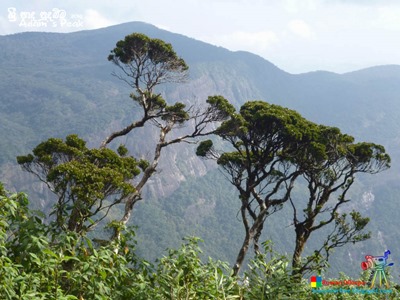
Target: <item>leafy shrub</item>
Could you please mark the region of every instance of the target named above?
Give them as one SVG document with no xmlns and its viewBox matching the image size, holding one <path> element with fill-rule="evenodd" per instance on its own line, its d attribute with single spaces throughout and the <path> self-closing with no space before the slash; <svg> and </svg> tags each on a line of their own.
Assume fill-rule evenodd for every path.
<svg viewBox="0 0 400 300">
<path fill-rule="evenodd" d="M 263 242 L 264 249 L 264 253 L 260 253 L 250 261 L 248 269 L 244 274 L 243 284 L 245 285 L 244 296 L 245 299 L 258 299 L 262 300 L 271 299 L 302 299 L 306 299 L 310 291 L 307 284 L 303 279 L 297 280 L 290 275 L 289 260 L 286 256 L 277 253 L 273 251 L 270 241 Z"/>
</svg>

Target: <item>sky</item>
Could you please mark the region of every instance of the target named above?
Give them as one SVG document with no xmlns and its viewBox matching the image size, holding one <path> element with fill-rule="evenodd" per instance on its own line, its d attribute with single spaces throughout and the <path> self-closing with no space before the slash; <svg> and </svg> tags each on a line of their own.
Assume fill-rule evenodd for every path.
<svg viewBox="0 0 400 300">
<path fill-rule="evenodd" d="M 379 65 L 400 64 L 400 0 L 238 0 L 148 0 L 144 1 L 132 0 L 107 1 L 103 0 L 72 0 L 66 1 L 44 0 L 2 0 L 0 4 L 0 35 L 4 35 L 27 31 L 39 31 L 68 32 L 100 28 L 132 21 L 142 21 L 172 32 L 177 33 L 232 50 L 245 50 L 259 55 L 286 71 L 294 74 L 320 70 L 343 73 Z"/>
</svg>

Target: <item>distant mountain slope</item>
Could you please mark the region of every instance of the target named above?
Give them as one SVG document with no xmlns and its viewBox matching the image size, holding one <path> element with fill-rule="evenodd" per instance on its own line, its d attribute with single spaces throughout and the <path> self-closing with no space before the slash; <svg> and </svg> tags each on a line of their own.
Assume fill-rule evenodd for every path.
<svg viewBox="0 0 400 300">
<path fill-rule="evenodd" d="M 261 57 L 247 52 L 234 52 L 139 22 L 133 22 L 101 29 L 64 34 L 58 33 L 22 33 L 0 37 L 0 141 L 1 181 L 5 181 L 8 187 L 27 190 L 38 207 L 47 207 L 49 194 L 43 195 L 44 189 L 13 166 L 16 155 L 24 154 L 41 141 L 52 136 L 63 137 L 70 133 L 78 133 L 90 141 L 90 145 L 97 146 L 107 133 L 126 124 L 133 113 L 128 87 L 111 75 L 114 68 L 106 59 L 116 42 L 132 32 L 140 32 L 170 42 L 179 55 L 185 59 L 190 68 L 190 80 L 186 83 L 164 86 L 160 91 L 167 100 L 192 102 L 205 100 L 208 95 L 222 94 L 238 107 L 248 100 L 258 99 L 286 106 L 296 110 L 313 121 L 339 127 L 359 140 L 373 141 L 385 145 L 393 158 L 393 169 L 377 176 L 365 177 L 354 190 L 353 199 L 365 203 L 356 207 L 371 216 L 371 228 L 374 232 L 374 240 L 342 252 L 342 259 L 350 254 L 356 257 L 363 251 L 378 250 L 383 246 L 400 249 L 400 242 L 395 234 L 400 223 L 397 218 L 397 201 L 400 164 L 400 66 L 381 66 L 344 74 L 338 74 L 322 71 L 296 75 L 287 73 Z M 162 170 L 149 184 L 147 201 L 139 204 L 135 214 L 135 224 L 140 226 L 137 236 L 150 251 L 138 248 L 152 258 L 167 246 L 173 246 L 183 234 L 201 234 L 206 240 L 208 252 L 225 259 L 232 259 L 240 242 L 242 229 L 234 214 L 238 203 L 231 188 L 214 166 L 195 157 L 193 149 L 186 146 L 172 147 L 163 159 Z M 143 155 L 151 139 L 143 138 L 154 134 L 146 128 L 123 140 L 134 154 Z M 275 219 L 267 236 L 286 236 L 278 240 L 278 248 L 290 250 L 290 224 Z M 148 214 L 157 214 L 157 222 L 149 222 Z"/>
</svg>

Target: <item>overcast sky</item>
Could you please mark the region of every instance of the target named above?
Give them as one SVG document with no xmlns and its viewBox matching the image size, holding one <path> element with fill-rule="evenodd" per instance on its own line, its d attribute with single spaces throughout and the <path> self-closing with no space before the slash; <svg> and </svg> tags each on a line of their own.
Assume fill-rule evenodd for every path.
<svg viewBox="0 0 400 300">
<path fill-rule="evenodd" d="M 390 64 L 400 64 L 400 0 L 234 0 L 165 0 L 120 0 L 116 1 L 90 0 L 57 1 L 53 0 L 2 0 L 0 4 L 0 35 L 26 31 L 49 31 L 66 32 L 104 27 L 131 21 L 143 21 L 173 32 L 178 33 L 233 50 L 246 50 L 257 54 L 270 61 L 282 69 L 291 73 L 300 73 L 317 70 L 324 70 L 342 73 L 377 65 Z"/>
</svg>

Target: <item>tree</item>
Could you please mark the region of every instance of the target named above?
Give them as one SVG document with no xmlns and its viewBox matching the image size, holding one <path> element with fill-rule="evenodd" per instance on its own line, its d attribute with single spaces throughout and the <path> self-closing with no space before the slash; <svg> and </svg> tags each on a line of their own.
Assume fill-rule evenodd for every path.
<svg viewBox="0 0 400 300">
<path fill-rule="evenodd" d="M 370 236 L 362 232 L 368 221 L 357 212 L 350 212 L 351 222 L 348 222 L 346 214 L 339 214 L 339 207 L 348 201 L 345 197 L 355 178 L 356 173 L 376 173 L 388 167 L 390 159 L 382 146 L 369 143 L 354 144 L 354 139 L 350 136 L 340 133 L 340 129 L 315 124 L 305 119 L 293 110 L 259 101 L 244 103 L 237 115 L 222 123 L 216 132 L 235 151 L 220 154 L 215 151 L 211 140 L 203 141 L 197 149 L 197 155 L 215 159 L 228 175 L 228 179 L 238 190 L 241 203 L 241 215 L 245 231 L 245 237 L 234 266 L 234 274 L 238 273 L 251 243 L 253 242 L 255 253 L 259 253 L 258 241 L 263 229 L 267 216 L 281 208 L 288 200 L 293 208 L 293 219 L 296 235 L 295 248 L 292 261 L 293 274 L 302 274 L 305 270 L 323 268 L 323 262 L 329 258 L 330 251 L 347 243 L 361 241 Z M 304 261 L 300 258 L 304 247 L 312 232 L 334 222 L 334 229 L 327 237 L 322 247 Z M 309 197 L 302 221 L 299 215 L 302 200 L 293 201 L 292 191 L 295 183 L 302 181 L 307 183 Z M 339 199 L 330 207 L 326 207 L 334 195 Z M 315 223 L 328 213 L 328 218 Z"/>
<path fill-rule="evenodd" d="M 187 120 L 188 116 L 184 111 L 185 105 L 178 103 L 172 107 L 168 107 L 164 99 L 158 94 L 154 94 L 154 88 L 160 84 L 168 82 L 181 82 L 186 78 L 188 67 L 183 59 L 178 57 L 170 44 L 158 39 L 152 39 L 143 34 L 138 33 L 134 33 L 125 37 L 125 39 L 117 42 L 116 46 L 108 57 L 108 60 L 114 63 L 122 72 L 122 74 L 113 73 L 116 77 L 125 82 L 134 90 L 130 96 L 133 101 L 139 105 L 143 112 L 142 118 L 119 131 L 114 132 L 103 141 L 101 146 L 104 147 L 118 137 L 126 135 L 135 128 L 144 126 L 147 121 L 158 118 L 170 118 L 179 123 Z"/>
<path fill-rule="evenodd" d="M 239 196 L 241 203 L 240 211 L 245 231 L 245 237 L 234 266 L 234 275 L 238 274 L 250 245 L 253 243 L 255 252 L 259 253 L 258 241 L 263 229 L 265 220 L 268 216 L 281 208 L 284 203 L 288 201 L 296 179 L 300 175 L 300 171 L 294 167 L 291 161 L 311 134 L 310 128 L 312 124 L 300 116 L 297 112 L 275 105 L 260 101 L 246 102 L 241 108 L 239 114 L 234 115 L 231 119 L 223 122 L 216 132 L 235 151 L 220 154 L 216 153 L 210 140 L 202 142 L 197 149 L 197 155 L 216 159 L 218 164 L 222 167 L 228 176 L 228 180 L 234 185 L 239 192 Z"/>
<path fill-rule="evenodd" d="M 138 161 L 130 156 L 124 156 L 127 150 L 122 147 L 118 149 L 120 154 L 106 148 L 96 149 L 88 149 L 84 141 L 76 135 L 68 135 L 65 140 L 55 138 L 51 138 L 35 147 L 32 154 L 17 157 L 17 161 L 23 169 L 35 175 L 48 186 L 51 191 L 57 195 L 57 201 L 52 212 L 55 216 L 55 224 L 58 229 L 83 233 L 95 227 L 107 214 L 113 206 L 120 203 L 129 194 L 136 190 L 130 181 L 140 173 L 139 167 L 145 167 L 145 161 Z"/>
<path fill-rule="evenodd" d="M 347 194 L 354 182 L 356 173 L 368 173 L 375 174 L 389 167 L 390 159 L 383 146 L 370 143 L 354 143 L 354 138 L 340 132 L 338 128 L 323 126 L 319 126 L 315 134 L 315 145 L 312 149 L 308 147 L 304 147 L 302 152 L 296 158 L 294 162 L 302 172 L 302 176 L 308 189 L 308 199 L 304 208 L 302 209 L 301 201 L 290 200 L 293 211 L 293 221 L 296 237 L 292 263 L 294 273 L 304 275 L 304 273 L 324 268 L 332 250 L 351 242 L 355 243 L 369 238 L 371 234 L 363 232 L 370 219 L 362 217 L 356 210 L 349 213 L 339 213 L 342 206 L 351 200 L 346 198 Z M 305 245 L 313 232 L 333 224 L 333 227 L 319 249 L 315 250 L 314 254 L 302 259 L 302 255 Z"/>
<path fill-rule="evenodd" d="M 132 122 L 129 126 L 114 132 L 102 142 L 101 147 L 104 148 L 117 138 L 129 134 L 133 129 L 141 127 L 150 122 L 159 130 L 159 138 L 155 145 L 153 158 L 148 163 L 139 181 L 135 186 L 135 191 L 124 199 L 125 205 L 124 215 L 119 222 L 123 226 L 129 221 L 134 204 L 141 199 L 141 191 L 149 179 L 156 171 L 161 155 L 161 150 L 170 145 L 183 142 L 189 142 L 195 138 L 212 134 L 215 130 L 209 125 L 228 119 L 235 109 L 227 100 L 220 96 L 213 96 L 208 98 L 205 107 L 191 107 L 187 109 L 185 105 L 180 102 L 170 105 L 159 94 L 155 94 L 155 88 L 162 83 L 183 81 L 187 75 L 188 67 L 183 59 L 178 57 L 170 44 L 158 39 L 152 39 L 142 34 L 136 33 L 124 37 L 126 38 L 118 42 L 107 59 L 112 62 L 121 70 L 122 74 L 113 74 L 118 78 L 128 84 L 134 90 L 129 96 L 137 105 L 142 114 L 140 119 Z M 178 135 L 179 131 L 186 123 L 192 127 L 189 132 Z M 167 139 L 172 132 L 178 137 Z M 119 234 L 116 230 L 114 237 Z"/>
<path fill-rule="evenodd" d="M 98 149 L 88 149 L 82 139 L 75 135 L 68 136 L 65 141 L 52 138 L 38 145 L 30 155 L 17 157 L 18 163 L 27 171 L 34 174 L 50 188 L 58 197 L 56 206 L 53 212 L 56 216 L 56 224 L 59 229 L 73 231 L 82 233 L 94 228 L 100 221 L 104 219 L 112 207 L 123 202 L 125 207 L 122 219 L 113 221 L 114 230 L 113 239 L 119 238 L 121 230 L 129 221 L 134 204 L 141 199 L 142 188 L 156 171 L 161 155 L 162 149 L 170 145 L 183 142 L 193 142 L 194 138 L 211 134 L 216 130 L 210 125 L 228 119 L 234 110 L 233 106 L 221 96 L 210 96 L 202 106 L 186 108 L 185 104 L 178 102 L 168 105 L 161 95 L 155 93 L 155 88 L 162 83 L 171 82 L 180 82 L 186 78 L 188 68 L 183 59 L 178 57 L 170 44 L 158 39 L 152 39 L 142 34 L 134 33 L 119 41 L 108 57 L 123 73 L 114 75 L 134 89 L 130 96 L 136 105 L 141 117 L 122 129 L 114 132 L 105 138 Z M 155 141 L 154 154 L 150 161 L 137 160 L 131 156 L 127 156 L 128 150 L 121 144 L 118 149 L 118 154 L 107 147 L 117 138 L 128 134 L 133 130 L 144 126 L 149 123 L 158 130 L 159 138 Z M 190 128 L 180 131 L 187 123 Z"/>
</svg>

